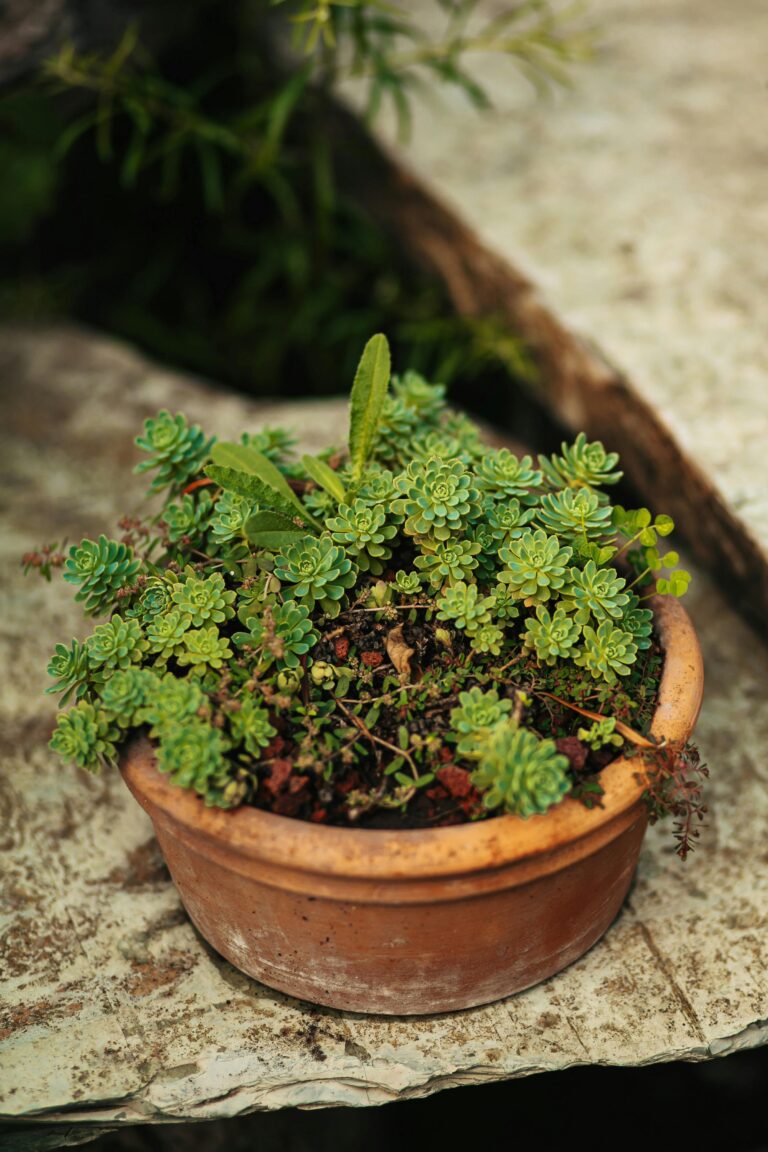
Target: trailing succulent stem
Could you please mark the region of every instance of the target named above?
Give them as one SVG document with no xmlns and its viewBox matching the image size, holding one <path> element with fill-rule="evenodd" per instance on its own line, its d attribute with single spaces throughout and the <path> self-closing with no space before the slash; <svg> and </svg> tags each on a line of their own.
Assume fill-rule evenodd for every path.
<svg viewBox="0 0 768 1152">
<path fill-rule="evenodd" d="M 619 480 L 618 457 L 581 434 L 557 456 L 534 458 L 483 446 L 476 426 L 447 407 L 443 388 L 410 371 L 391 380 L 387 340 L 378 334 L 367 343 L 351 392 L 349 446 L 297 459 L 288 433 L 272 428 L 234 442 L 216 442 L 182 416 L 160 411 L 137 440 L 159 506 L 155 516 L 126 522 L 125 540 L 84 540 L 63 557 L 51 548 L 24 558 L 46 576 L 61 565 L 86 615 L 103 617 L 86 640 L 57 645 L 48 669 L 70 710 L 61 713 L 50 747 L 89 770 L 115 758 L 121 741 L 141 728 L 156 742 L 158 768 L 217 807 L 250 803 L 315 820 L 449 822 L 505 813 L 527 818 L 543 814 L 570 793 L 593 805 L 600 795 L 599 771 L 626 743 L 643 751 L 651 816 L 673 812 L 682 853 L 689 850 L 702 812 L 694 754 L 657 747 L 647 736 L 662 663 L 644 596 L 655 590 L 683 594 L 688 580 L 671 551 L 661 555 L 658 542 L 673 526 L 668 517 L 611 505 L 605 490 Z"/>
</svg>

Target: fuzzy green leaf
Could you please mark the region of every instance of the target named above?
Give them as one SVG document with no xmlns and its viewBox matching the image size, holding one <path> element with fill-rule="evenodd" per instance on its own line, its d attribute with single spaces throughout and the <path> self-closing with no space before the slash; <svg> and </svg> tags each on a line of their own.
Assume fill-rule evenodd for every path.
<svg viewBox="0 0 768 1152">
<path fill-rule="evenodd" d="M 312 480 L 332 496 L 339 504 L 347 502 L 347 493 L 344 485 L 336 472 L 323 461 L 315 457 L 304 455 L 302 459 L 303 467 Z"/>
<path fill-rule="evenodd" d="M 306 529 L 298 527 L 293 516 L 287 515 L 283 511 L 265 510 L 254 513 L 249 517 L 244 529 L 246 536 L 250 543 L 262 548 L 276 551 L 295 542 L 306 535 Z"/>
<path fill-rule="evenodd" d="M 349 447 L 354 479 L 360 481 L 367 460 L 371 454 L 381 417 L 390 377 L 390 351 L 386 337 L 380 333 L 373 336 L 366 345 L 359 363 L 351 393 Z"/>
<path fill-rule="evenodd" d="M 214 467 L 225 469 L 229 472 L 240 472 L 257 479 L 275 494 L 279 499 L 276 504 L 274 495 L 271 499 L 257 501 L 269 507 L 293 507 L 305 521 L 319 527 L 293 491 L 284 476 L 271 460 L 252 446 L 228 442 L 214 444 L 211 456 Z M 244 495 L 249 495 L 232 485 L 230 476 L 229 489 Z"/>
</svg>

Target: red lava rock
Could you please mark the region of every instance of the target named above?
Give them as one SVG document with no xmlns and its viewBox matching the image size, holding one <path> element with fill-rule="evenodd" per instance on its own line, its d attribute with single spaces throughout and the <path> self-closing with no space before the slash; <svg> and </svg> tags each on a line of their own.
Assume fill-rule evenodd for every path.
<svg viewBox="0 0 768 1152">
<path fill-rule="evenodd" d="M 384 659 L 383 655 L 381 653 L 374 651 L 366 651 L 361 653 L 361 657 L 362 663 L 370 667 L 377 667 L 383 663 Z"/>
<path fill-rule="evenodd" d="M 286 759 L 278 759 L 268 766 L 269 775 L 264 781 L 265 787 L 275 796 L 282 792 L 291 776 L 293 766 L 291 761 Z"/>
<path fill-rule="evenodd" d="M 262 755 L 263 759 L 270 759 L 274 757 L 278 757 L 284 749 L 286 744 L 285 739 L 278 733 L 264 749 Z"/>
<path fill-rule="evenodd" d="M 436 777 L 452 797 L 467 797 L 472 789 L 472 785 L 469 772 L 455 765 L 447 765 L 437 770 Z"/>
<path fill-rule="evenodd" d="M 452 756 L 452 752 L 450 748 L 443 746 L 440 750 L 439 754 L 442 761 L 446 763 L 450 763 Z"/>
<path fill-rule="evenodd" d="M 587 759 L 588 751 L 587 747 L 575 736 L 565 736 L 557 739 L 555 742 L 557 750 L 568 758 L 571 768 L 575 772 L 579 772 L 583 770 Z"/>
<path fill-rule="evenodd" d="M 309 818 L 311 822 L 322 823 L 327 819 L 327 810 L 324 808 L 316 808 L 311 814 Z"/>
<path fill-rule="evenodd" d="M 334 650 L 336 658 L 340 660 L 345 660 L 347 657 L 350 645 L 349 639 L 344 636 L 339 636 L 334 643 Z"/>
</svg>

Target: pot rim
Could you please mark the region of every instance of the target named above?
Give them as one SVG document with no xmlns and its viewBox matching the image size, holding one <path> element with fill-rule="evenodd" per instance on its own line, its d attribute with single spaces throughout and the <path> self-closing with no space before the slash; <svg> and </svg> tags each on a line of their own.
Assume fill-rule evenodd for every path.
<svg viewBox="0 0 768 1152">
<path fill-rule="evenodd" d="M 509 813 L 473 823 L 426 829 L 361 829 L 318 824 L 245 806 L 230 811 L 205 807 L 199 796 L 176 785 L 157 770 L 153 749 L 147 737 L 136 737 L 127 744 L 120 758 L 120 769 L 127 785 L 149 814 L 224 851 L 297 871 L 333 876 L 377 880 L 460 875 L 550 855 L 588 837 L 606 833 L 608 826 L 626 817 L 630 810 L 641 805 L 644 786 L 632 762 L 621 756 L 602 770 L 600 778 L 604 789 L 601 808 L 589 809 L 569 796 L 547 812 L 527 819 Z M 675 597 L 654 595 L 649 601 L 666 658 L 650 734 L 674 742 L 688 739 L 701 707 L 704 679 L 702 654 L 690 616 Z"/>
</svg>

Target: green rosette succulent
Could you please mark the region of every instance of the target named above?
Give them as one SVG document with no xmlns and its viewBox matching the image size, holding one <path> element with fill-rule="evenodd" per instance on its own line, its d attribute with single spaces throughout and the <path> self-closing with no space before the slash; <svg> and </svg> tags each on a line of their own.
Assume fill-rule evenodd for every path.
<svg viewBox="0 0 768 1152">
<path fill-rule="evenodd" d="M 59 713 L 55 730 L 49 742 L 49 748 L 64 758 L 93 773 L 98 771 L 103 761 L 113 761 L 117 758 L 115 742 L 119 734 L 111 724 L 106 713 L 89 702 L 82 700 L 67 711 Z"/>
<path fill-rule="evenodd" d="M 481 742 L 478 755 L 479 762 L 472 774 L 472 782 L 481 793 L 484 807 L 492 810 L 503 808 L 506 812 L 526 818 L 543 813 L 562 800 L 572 786 L 568 774 L 569 760 L 558 752 L 552 739 L 540 739 L 533 733 L 508 720 L 494 727 Z"/>
<path fill-rule="evenodd" d="M 526 619 L 523 641 L 525 648 L 536 652 L 537 657 L 541 662 L 551 666 L 555 664 L 557 659 L 567 659 L 573 654 L 572 650 L 581 635 L 581 625 L 564 611 L 563 607 L 559 604 L 552 615 L 544 605 L 537 605 L 535 617 Z"/>
<path fill-rule="evenodd" d="M 124 544 L 100 535 L 97 541 L 83 539 L 79 546 L 71 546 L 63 573 L 64 580 L 73 585 L 80 585 L 74 600 L 83 603 L 83 610 L 86 615 L 95 616 L 105 614 L 115 601 L 117 592 L 132 582 L 139 570 L 140 562 L 134 558 L 131 548 Z"/>
<path fill-rule="evenodd" d="M 417 414 L 419 424 L 422 428 L 426 425 L 437 423 L 444 410 L 446 390 L 444 385 L 428 383 L 417 371 L 409 370 L 400 376 L 393 376 L 391 383 L 393 396 Z"/>
<path fill-rule="evenodd" d="M 144 705 L 136 712 L 136 724 L 141 725 L 148 725 L 150 729 L 150 736 L 155 739 L 171 728 L 185 724 L 191 717 L 204 715 L 208 709 L 207 699 L 198 682 L 189 678 L 180 678 L 168 672 L 162 677 L 150 672 L 153 678 L 147 690 Z"/>
<path fill-rule="evenodd" d="M 162 410 L 153 418 L 144 421 L 144 434 L 136 439 L 136 445 L 149 454 L 149 459 L 141 461 L 134 470 L 137 474 L 156 469 L 156 475 L 150 484 L 150 492 L 157 492 L 167 487 L 174 493 L 180 492 L 200 470 L 208 457 L 214 438 L 207 439 L 198 425 L 188 425 L 186 417 L 181 414 L 172 415 L 168 410 Z"/>
<path fill-rule="evenodd" d="M 375 505 L 386 504 L 389 510 L 396 495 L 395 476 L 391 470 L 378 467 L 370 467 L 364 475 L 363 481 L 356 490 L 356 496 L 367 505 Z"/>
<path fill-rule="evenodd" d="M 484 492 L 511 497 L 520 497 L 526 500 L 534 490 L 542 485 L 542 471 L 532 468 L 533 461 L 529 455 L 519 458 L 506 448 L 484 453 L 477 466 L 478 481 Z"/>
<path fill-rule="evenodd" d="M 508 586 L 513 595 L 530 606 L 546 602 L 565 585 L 567 573 L 566 566 L 572 555 L 571 547 L 561 547 L 558 537 L 548 535 L 541 529 L 536 530 L 526 529 L 518 539 L 511 540 L 500 549 L 499 555 L 504 565 L 498 577 L 499 581 Z"/>
<path fill-rule="evenodd" d="M 586 488 L 580 488 L 545 494 L 536 512 L 536 520 L 544 529 L 571 543 L 587 542 L 611 535 L 612 510 L 610 506 L 601 502 L 598 493 Z"/>
<path fill-rule="evenodd" d="M 425 545 L 424 550 L 414 558 L 415 567 L 423 573 L 432 589 L 439 591 L 444 585 L 472 579 L 472 574 L 478 566 L 478 555 L 481 551 L 481 544 L 471 540 L 451 540 L 445 541 L 438 540 Z"/>
<path fill-rule="evenodd" d="M 418 537 L 430 537 L 435 540 L 447 540 L 454 534 L 461 532 L 479 511 L 479 497 L 471 472 L 460 460 L 445 461 L 433 457 L 424 464 L 411 463 L 405 472 L 396 479 L 401 496 L 395 503 L 395 509 L 405 516 L 405 534 Z"/>
<path fill-rule="evenodd" d="M 490 654 L 499 657 L 505 638 L 504 630 L 493 623 L 481 624 L 470 636 L 470 644 L 473 651 L 482 654 Z"/>
<path fill-rule="evenodd" d="M 133 619 L 124 620 L 119 614 L 115 614 L 108 622 L 98 626 L 86 642 L 90 667 L 99 669 L 103 672 L 126 668 L 133 664 L 141 662 L 148 648 L 139 623 Z"/>
<path fill-rule="evenodd" d="M 651 645 L 651 641 L 653 625 L 653 615 L 651 611 L 640 606 L 640 602 L 637 596 L 630 592 L 628 604 L 625 608 L 620 622 L 623 629 L 630 633 L 639 650 L 647 650 Z"/>
<path fill-rule="evenodd" d="M 520 602 L 516 600 L 509 587 L 502 584 L 497 584 L 493 593 L 493 617 L 501 624 L 506 625 L 510 621 L 519 617 L 520 613 Z"/>
<path fill-rule="evenodd" d="M 278 669 L 299 667 L 301 657 L 306 655 L 320 638 L 309 617 L 309 611 L 305 604 L 288 601 L 281 605 L 274 606 L 266 605 L 261 616 L 250 616 L 246 621 L 247 632 L 234 633 L 233 642 L 240 647 L 249 647 L 259 652 L 264 666 L 269 667 L 274 663 Z"/>
<path fill-rule="evenodd" d="M 162 732 L 157 752 L 157 765 L 160 771 L 168 774 L 175 783 L 183 787 L 192 788 L 208 801 L 215 805 L 218 799 L 217 793 L 232 770 L 224 755 L 229 747 L 221 732 L 202 720 L 194 718 L 182 724 L 171 725 Z"/>
<path fill-rule="evenodd" d="M 580 432 L 571 446 L 564 441 L 561 445 L 562 456 L 553 455 L 548 459 L 540 455 L 538 463 L 546 478 L 553 487 L 583 487 L 598 488 L 602 486 L 615 484 L 621 479 L 623 472 L 614 470 L 619 458 L 617 453 L 606 452 L 601 441 L 588 442 L 585 432 Z"/>
<path fill-rule="evenodd" d="M 418 596 L 421 590 L 421 578 L 419 572 L 406 572 L 403 570 L 398 570 L 395 576 L 395 580 L 391 582 L 391 586 L 394 590 L 402 595 L 410 597 Z"/>
<path fill-rule="evenodd" d="M 399 465 L 408 452 L 408 447 L 414 435 L 419 429 L 419 416 L 417 410 L 398 396 L 387 395 L 384 401 L 381 417 L 377 430 L 376 457 L 380 462 Z"/>
<path fill-rule="evenodd" d="M 598 568 L 593 560 L 588 560 L 583 569 L 571 567 L 569 571 L 567 584 L 562 594 L 565 605 L 569 610 L 575 611 L 576 621 L 585 625 L 592 618 L 599 622 L 607 619 L 620 620 L 629 601 L 629 594 L 625 592 L 626 582 L 614 568 Z"/>
<path fill-rule="evenodd" d="M 120 728 L 129 728 L 135 725 L 138 712 L 143 708 L 152 692 L 157 687 L 158 679 L 150 670 L 133 667 L 116 670 L 108 680 L 100 687 L 99 696 L 104 711 L 110 720 Z"/>
<path fill-rule="evenodd" d="M 210 522 L 210 530 L 211 538 L 215 544 L 220 545 L 243 537 L 245 526 L 254 509 L 254 505 L 241 496 L 231 492 L 223 491 L 217 500 Z"/>
<path fill-rule="evenodd" d="M 232 606 L 236 598 L 236 592 L 226 590 L 224 578 L 219 572 L 213 572 L 208 577 L 200 579 L 190 574 L 186 575 L 184 582 L 174 585 L 171 595 L 172 600 L 182 614 L 188 616 L 192 625 L 199 627 L 209 622 L 219 624 L 234 617 L 235 611 Z"/>
<path fill-rule="evenodd" d="M 176 543 L 186 537 L 193 538 L 201 536 L 207 530 L 211 516 L 213 505 L 211 497 L 207 490 L 203 489 L 197 495 L 185 494 L 179 503 L 168 505 L 161 516 L 167 528 L 168 541 Z"/>
<path fill-rule="evenodd" d="M 129 609 L 125 613 L 126 618 L 133 618 L 146 622 L 166 612 L 172 605 L 171 595 L 173 583 L 165 578 L 152 576 L 148 578 L 145 586 L 136 603 Z"/>
<path fill-rule="evenodd" d="M 629 675 L 637 654 L 637 646 L 631 634 L 616 626 L 609 620 L 605 620 L 595 629 L 589 626 L 583 626 L 582 647 L 574 654 L 574 662 L 588 671 L 594 678 L 603 680 L 610 685 L 617 683 L 617 677 Z"/>
<path fill-rule="evenodd" d="M 441 595 L 436 601 L 438 609 L 437 615 L 438 619 L 449 621 L 457 628 L 465 630 L 469 634 L 474 633 L 484 625 L 491 623 L 491 612 L 495 602 L 493 596 L 481 596 L 477 585 L 459 581 L 455 584 L 446 586 Z"/>
<path fill-rule="evenodd" d="M 47 669 L 48 674 L 56 679 L 56 683 L 45 690 L 47 694 L 63 694 L 59 705 L 64 705 L 73 693 L 79 699 L 85 691 L 89 674 L 88 648 L 73 638 L 69 647 L 60 643 L 55 646 L 55 650 Z"/>
<path fill-rule="evenodd" d="M 615 731 L 617 720 L 613 717 L 605 717 L 600 720 L 594 721 L 588 728 L 580 727 L 577 731 L 577 738 L 587 745 L 595 752 L 605 747 L 621 747 L 624 742 L 623 737 Z"/>
<path fill-rule="evenodd" d="M 297 444 L 297 440 L 295 436 L 284 428 L 276 426 L 264 426 L 258 433 L 243 433 L 241 437 L 241 443 L 256 449 L 277 465 L 285 465 L 293 454 Z"/>
<path fill-rule="evenodd" d="M 221 636 L 215 624 L 197 629 L 189 629 L 183 633 L 183 647 L 176 652 L 176 659 L 180 666 L 190 666 L 193 674 L 202 675 L 209 669 L 219 670 L 234 653 L 226 637 Z"/>
<path fill-rule="evenodd" d="M 451 710 L 450 717 L 451 728 L 457 739 L 457 752 L 461 755 L 473 758 L 477 756 L 479 745 L 478 737 L 485 734 L 503 720 L 512 709 L 511 700 L 501 698 L 495 689 L 483 690 L 476 686 L 459 693 L 459 706 Z"/>
<path fill-rule="evenodd" d="M 355 584 L 358 576 L 357 566 L 346 556 L 342 547 L 337 545 L 328 534 L 319 537 L 307 536 L 293 544 L 276 557 L 274 574 L 284 586 L 284 594 L 303 603 L 311 613 L 317 604 L 325 614 L 333 618 L 338 615 L 345 592 Z"/>
<path fill-rule="evenodd" d="M 277 733 L 276 728 L 270 723 L 268 711 L 251 697 L 246 697 L 241 703 L 239 708 L 228 714 L 229 725 L 235 745 L 244 747 L 247 753 L 256 758 L 260 758 L 262 751 Z"/>
<path fill-rule="evenodd" d="M 524 507 L 517 498 L 497 502 L 489 499 L 485 501 L 484 508 L 488 526 L 494 539 L 502 543 L 520 538 L 527 526 L 536 514 L 536 509 Z"/>
<path fill-rule="evenodd" d="M 429 459 L 434 457 L 445 461 L 452 460 L 459 460 L 467 467 L 471 466 L 475 458 L 471 448 L 462 443 L 461 439 L 443 430 L 435 430 L 424 435 L 416 435 L 407 448 L 410 460 L 419 463 L 426 463 Z"/>
<path fill-rule="evenodd" d="M 397 535 L 397 527 L 387 523 L 387 515 L 383 508 L 369 505 L 361 499 L 356 499 L 353 505 L 341 504 L 336 516 L 326 519 L 326 528 L 330 531 L 332 539 L 343 547 L 347 554 L 353 557 L 360 571 L 378 575 L 385 569 L 382 561 L 391 557 L 391 549 L 387 544 Z"/>
<path fill-rule="evenodd" d="M 162 615 L 156 616 L 146 623 L 145 632 L 149 652 L 157 656 L 158 663 L 163 664 L 180 651 L 184 643 L 184 637 L 191 625 L 191 616 L 175 608 Z"/>
</svg>

